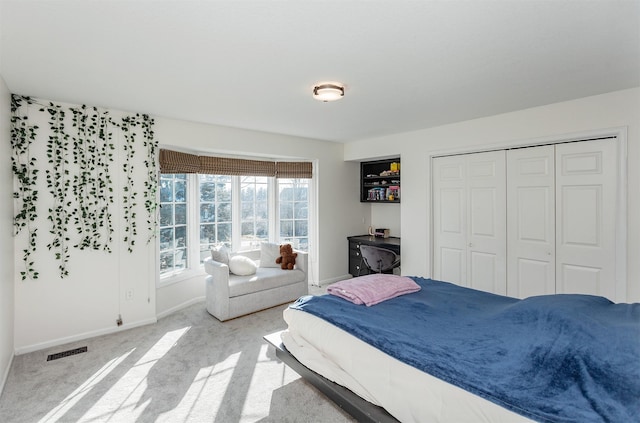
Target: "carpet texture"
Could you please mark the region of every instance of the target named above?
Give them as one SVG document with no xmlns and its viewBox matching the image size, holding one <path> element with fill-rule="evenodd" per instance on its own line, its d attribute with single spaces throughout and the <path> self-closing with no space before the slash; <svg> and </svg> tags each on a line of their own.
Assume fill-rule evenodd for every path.
<svg viewBox="0 0 640 423">
<path fill-rule="evenodd" d="M 276 358 L 274 351 L 261 336 L 286 328 L 282 314 L 285 305 L 222 323 L 207 313 L 203 302 L 177 312 L 150 325 L 15 357 L 0 402 L 0 421 L 5 423 L 42 422 L 197 422 L 354 422 L 354 420 Z M 87 352 L 47 362 L 47 355 L 87 345 Z"/>
</svg>

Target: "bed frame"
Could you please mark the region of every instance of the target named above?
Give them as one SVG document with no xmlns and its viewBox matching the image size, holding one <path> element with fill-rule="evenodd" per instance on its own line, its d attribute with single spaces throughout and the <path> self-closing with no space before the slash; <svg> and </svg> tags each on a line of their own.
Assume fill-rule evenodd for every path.
<svg viewBox="0 0 640 423">
<path fill-rule="evenodd" d="M 276 356 L 304 379 L 314 386 L 346 412 L 355 418 L 358 422 L 371 423 L 398 423 L 398 420 L 393 417 L 383 408 L 375 405 L 363 399 L 348 389 L 329 380 L 317 373 L 309 369 L 298 361 L 286 348 L 281 341 L 281 335 L 282 331 L 263 336 L 263 338 L 275 348 Z"/>
</svg>

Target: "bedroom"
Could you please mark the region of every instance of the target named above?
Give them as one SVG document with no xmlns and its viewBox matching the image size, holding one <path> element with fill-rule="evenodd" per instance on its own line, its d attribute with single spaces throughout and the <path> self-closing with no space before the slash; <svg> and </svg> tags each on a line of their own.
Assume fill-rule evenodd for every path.
<svg viewBox="0 0 640 423">
<path fill-rule="evenodd" d="M 435 152 L 447 150 L 476 150 L 488 145 L 503 145 L 622 127 L 627 127 L 627 213 L 628 218 L 626 280 L 629 301 L 640 301 L 640 263 L 635 259 L 640 253 L 640 229 L 637 217 L 640 213 L 640 176 L 637 164 L 640 160 L 638 40 L 624 39 L 624 45 L 609 49 L 631 57 L 630 63 L 617 56 L 608 58 L 606 69 L 596 68 L 582 84 L 584 90 L 551 97 L 526 107 L 506 108 L 499 112 L 471 117 L 433 127 L 406 127 L 395 134 L 362 133 L 345 143 L 308 139 L 292 135 L 283 135 L 225 126 L 190 122 L 195 119 L 157 117 L 156 137 L 169 145 L 188 143 L 177 146 L 249 156 L 285 155 L 319 160 L 319 204 L 318 227 L 323 229 L 318 241 L 316 281 L 325 284 L 343 277 L 347 271 L 346 236 L 364 232 L 370 224 L 397 225 L 402 239 L 403 274 L 430 275 L 431 269 L 429 198 L 426 187 L 430 184 L 428 157 Z M 94 259 L 78 272 L 78 279 L 64 287 L 21 282 L 18 275 L 22 255 L 15 250 L 11 229 L 12 206 L 6 202 L 3 209 L 2 262 L 3 275 L 0 290 L 2 301 L 0 368 L 5 375 L 15 351 L 24 352 L 80 336 L 114 330 L 117 306 L 124 306 L 125 326 L 137 322 L 149 322 L 168 310 L 202 296 L 200 279 L 155 290 L 154 279 L 150 306 L 144 295 L 135 295 L 132 302 L 125 302 L 106 282 L 85 279 L 107 266 L 99 259 Z M 358 161 L 391 155 L 401 155 L 403 174 L 403 203 L 397 208 L 368 207 L 357 201 Z M 12 61 L 20 57 L 14 50 L 23 41 L 3 34 L 0 52 L 2 58 L 3 98 L 15 91 L 57 101 L 109 104 L 110 98 L 85 97 L 54 93 L 55 80 L 42 87 L 33 82 L 31 86 L 15 88 L 6 69 L 19 66 L 14 62 L 8 64 L 8 52 L 13 50 Z M 331 127 L 336 120 L 335 111 L 317 106 L 346 107 L 339 104 L 317 104 L 312 100 L 309 86 L 317 80 L 298 81 L 300 102 L 324 112 L 312 126 Z M 536 91 L 534 77 L 521 71 L 502 75 L 511 78 L 509 88 L 523 95 Z M 111 89 L 133 90 L 129 84 L 154 85 L 153 90 L 161 93 L 168 89 L 164 80 L 130 80 L 117 73 L 121 79 Z M 599 62 L 607 47 L 595 46 L 582 52 L 583 56 L 570 58 L 586 65 Z M 110 75 L 98 66 L 92 78 L 75 86 L 86 91 L 101 81 L 110 81 Z M 144 270 L 139 282 L 123 279 L 123 284 L 131 284 L 135 292 L 147 292 L 151 270 Z M 460 70 L 452 76 L 466 82 L 466 97 L 480 96 L 483 87 L 473 85 L 474 78 L 464 79 Z M 8 102 L 2 101 L 2 144 L 8 149 Z M 431 107 L 429 114 L 458 100 L 444 92 Z M 5 199 L 12 195 L 11 175 L 8 164 L 1 180 Z M 634 13 L 616 12 L 631 18 L 622 31 L 638 32 L 637 7 Z M 17 17 L 11 13 L 17 2 L 2 2 L 2 24 Z M 360 126 L 368 127 L 374 119 L 383 127 L 392 123 L 363 116 Z M 566 62 L 559 72 L 582 76 L 571 64 Z M 37 74 L 46 66 L 34 55 L 36 63 L 27 67 Z M 346 92 L 343 102 L 356 101 L 358 93 L 355 88 Z M 155 252 L 138 251 L 142 263 L 155 258 Z M 83 319 L 73 319 L 74 310 L 93 310 Z M 54 317 L 65 323 L 50 329 L 45 323 Z M 186 101 L 183 107 L 191 107 L 188 116 L 203 112 Z M 584 16 L 590 22 L 598 22 L 596 10 Z M 133 104 L 113 108 L 117 110 L 133 110 L 140 107 Z M 587 85 L 596 85 L 589 77 L 602 80 L 597 92 Z M 563 10 L 557 19 L 566 18 L 574 10 Z M 397 116 L 399 126 L 412 114 Z M 510 66 L 518 66 L 518 60 L 503 59 Z M 484 97 L 489 108 L 497 97 Z M 204 46 L 195 46 L 197 54 L 206 51 Z M 611 79 L 602 77 L 608 69 L 612 71 Z M 278 85 L 283 84 L 282 75 L 276 74 Z M 269 84 L 262 74 L 256 80 Z M 374 56 L 367 65 L 377 66 Z M 252 104 L 258 101 L 249 97 L 245 102 Z M 109 300 L 100 297 L 96 292 L 105 293 Z M 61 86 L 65 78 L 57 73 Z M 629 2 L 626 7 L 633 7 L 637 2 Z M 547 74 L 547 83 L 555 77 Z M 34 25 L 27 20 L 21 25 Z M 357 84 L 345 79 L 344 84 Z M 10 157 L 6 149 L 2 157 Z M 148 62 L 140 65 L 147 70 Z M 265 120 L 258 115 L 256 121 Z"/>
</svg>

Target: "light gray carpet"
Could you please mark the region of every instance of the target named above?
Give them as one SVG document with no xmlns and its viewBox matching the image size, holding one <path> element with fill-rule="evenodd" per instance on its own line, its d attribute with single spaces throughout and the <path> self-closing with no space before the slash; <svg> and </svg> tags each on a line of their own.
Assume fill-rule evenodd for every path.
<svg viewBox="0 0 640 423">
<path fill-rule="evenodd" d="M 157 324 L 146 326 L 15 357 L 0 403 L 0 421 L 5 422 L 209 422 L 351 422 L 355 421 L 276 358 L 274 350 L 261 336 L 286 328 L 282 315 L 285 305 L 222 323 L 206 312 L 204 303 L 198 303 L 160 320 Z M 88 346 L 88 352 L 47 362 L 47 355 L 84 346 Z"/>
</svg>

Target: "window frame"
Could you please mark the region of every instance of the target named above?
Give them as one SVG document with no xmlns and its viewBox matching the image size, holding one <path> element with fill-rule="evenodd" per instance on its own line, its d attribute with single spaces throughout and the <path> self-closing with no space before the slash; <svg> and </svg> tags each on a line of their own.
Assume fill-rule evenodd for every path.
<svg viewBox="0 0 640 423">
<path fill-rule="evenodd" d="M 187 174 L 187 239 L 191 240 L 187 248 L 187 262 L 184 269 L 160 274 L 159 261 L 156 267 L 157 277 L 157 286 L 162 287 L 204 275 L 204 267 L 200 260 L 200 191 L 199 174 Z M 276 242 L 280 239 L 279 192 L 279 183 L 278 178 L 268 176 L 268 218 L 269 242 Z M 242 176 L 232 176 L 231 188 L 232 192 L 232 250 L 234 251 L 241 246 L 241 194 Z M 307 205 L 308 209 L 307 216 L 307 226 L 308 250 L 310 254 L 315 241 L 315 203 L 316 181 L 315 176 L 308 180 Z M 160 256 L 160 243 L 156 241 L 156 261 Z M 302 178 L 282 178 L 288 180 Z"/>
</svg>

